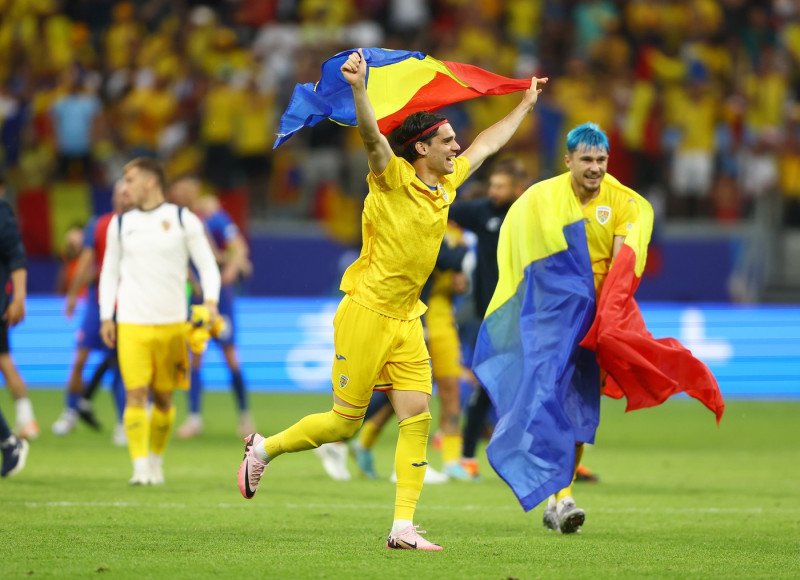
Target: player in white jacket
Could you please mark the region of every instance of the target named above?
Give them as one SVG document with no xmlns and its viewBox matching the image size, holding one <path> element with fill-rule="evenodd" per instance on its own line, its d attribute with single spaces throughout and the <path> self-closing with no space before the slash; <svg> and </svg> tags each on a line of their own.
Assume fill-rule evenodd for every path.
<svg viewBox="0 0 800 580">
<path fill-rule="evenodd" d="M 99 282 L 99 298 L 102 339 L 110 347 L 117 346 L 120 368 L 126 389 L 126 405 L 123 417 L 134 472 L 130 484 L 164 484 L 162 461 L 174 421 L 173 390 L 189 388 L 189 358 L 184 326 L 188 312 L 186 289 L 189 258 L 199 271 L 204 300 L 212 320 L 216 318 L 220 284 L 219 270 L 200 219 L 190 211 L 166 202 L 164 197 L 165 179 L 161 164 L 153 158 L 136 158 L 124 167 L 124 178 L 137 208 L 116 217 L 109 226 L 106 241 L 106 249 Z M 149 419 L 146 406 L 151 393 L 154 402 Z"/>
</svg>

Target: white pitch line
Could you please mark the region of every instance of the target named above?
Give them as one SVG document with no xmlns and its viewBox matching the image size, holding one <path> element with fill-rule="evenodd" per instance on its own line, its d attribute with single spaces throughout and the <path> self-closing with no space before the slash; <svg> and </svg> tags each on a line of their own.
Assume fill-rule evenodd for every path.
<svg viewBox="0 0 800 580">
<path fill-rule="evenodd" d="M 80 502 L 62 501 L 44 502 L 22 501 L 0 501 L 0 505 L 33 508 L 115 508 L 156 509 L 174 509 L 178 510 L 202 508 L 207 509 L 274 509 L 275 505 L 244 503 L 239 504 L 223 503 L 200 503 L 196 504 L 176 503 L 103 502 Z M 738 508 L 707 507 L 701 508 L 661 508 L 639 507 L 614 508 L 605 507 L 587 507 L 587 511 L 598 513 L 623 514 L 636 513 L 691 514 L 775 514 L 800 514 L 800 508 L 764 508 L 760 507 Z M 282 506 L 287 509 L 306 510 L 318 510 L 389 509 L 386 504 L 333 504 L 311 503 L 303 504 L 289 503 Z M 463 505 L 459 506 L 447 505 L 425 505 L 422 509 L 430 511 L 520 511 L 520 507 L 515 505 L 487 506 Z"/>
</svg>

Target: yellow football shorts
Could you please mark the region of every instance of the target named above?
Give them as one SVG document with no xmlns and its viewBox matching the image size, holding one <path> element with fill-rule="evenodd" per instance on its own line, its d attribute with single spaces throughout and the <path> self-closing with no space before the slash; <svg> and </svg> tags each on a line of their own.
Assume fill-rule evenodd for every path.
<svg viewBox="0 0 800 580">
<path fill-rule="evenodd" d="M 159 391 L 185 390 L 189 388 L 189 356 L 183 322 L 172 324 L 159 325 L 117 324 L 117 343 L 119 366 L 127 390 L 149 386 Z"/>
<path fill-rule="evenodd" d="M 401 320 L 382 315 L 355 302 L 346 295 L 339 304 L 334 320 L 334 337 L 335 355 L 332 368 L 332 384 L 335 394 L 348 403 L 357 407 L 366 407 L 369 403 L 373 390 L 395 390 L 418 391 L 432 394 L 432 383 L 430 359 L 424 340 L 421 319 Z"/>
<path fill-rule="evenodd" d="M 425 316 L 427 329 L 428 343 L 428 348 L 430 352 L 434 379 L 450 377 L 460 377 L 462 372 L 461 350 L 457 326 L 453 312 L 451 301 L 447 297 L 437 296 L 432 296 L 429 300 L 429 309 Z"/>
</svg>

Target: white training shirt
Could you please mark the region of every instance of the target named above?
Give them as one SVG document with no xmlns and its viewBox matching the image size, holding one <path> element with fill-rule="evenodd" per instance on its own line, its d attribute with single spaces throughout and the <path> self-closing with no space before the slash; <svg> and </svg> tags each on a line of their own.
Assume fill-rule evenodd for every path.
<svg viewBox="0 0 800 580">
<path fill-rule="evenodd" d="M 170 324 L 185 321 L 188 315 L 186 287 L 190 257 L 198 271 L 204 298 L 219 301 L 220 273 L 201 220 L 185 207 L 180 213 L 177 205 L 166 202 L 151 210 L 143 211 L 137 208 L 122 214 L 120 235 L 119 216 L 113 218 L 108 227 L 105 253 L 99 281 L 99 303 L 101 320 L 111 320 L 116 310 L 116 322 L 148 325 Z"/>
</svg>

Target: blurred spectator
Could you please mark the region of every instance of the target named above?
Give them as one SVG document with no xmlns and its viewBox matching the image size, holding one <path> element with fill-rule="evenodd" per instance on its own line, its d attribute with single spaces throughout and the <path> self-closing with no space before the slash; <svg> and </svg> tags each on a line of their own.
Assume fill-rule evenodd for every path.
<svg viewBox="0 0 800 580">
<path fill-rule="evenodd" d="M 780 187 L 785 196 L 793 192 L 789 175 L 796 143 L 787 128 L 800 93 L 800 7 L 792 0 L 309 0 L 287 2 L 154 0 L 142 1 L 86 0 L 75 2 L 0 0 L 0 164 L 7 168 L 10 188 L 47 187 L 55 178 L 87 179 L 108 188 L 122 165 L 133 156 L 158 154 L 171 178 L 190 171 L 204 175 L 223 196 L 234 189 L 248 194 L 254 216 L 316 218 L 321 195 L 335 191 L 358 202 L 363 194 L 363 153 L 351 144 L 351 131 L 326 121 L 300 135 L 276 152 L 271 151 L 279 119 L 297 82 L 316 82 L 323 61 L 337 52 L 362 45 L 423 51 L 439 59 L 473 64 L 507 76 L 548 75 L 553 83 L 540 102 L 538 119 L 522 128 L 509 147 L 530 161 L 536 180 L 560 170 L 564 128 L 590 120 L 607 128 L 615 151 L 613 172 L 654 201 L 669 188 L 669 216 L 733 221 L 746 219 L 755 199 Z M 494 97 L 466 102 L 447 111 L 462 140 L 472 141 L 476 129 L 500 120 L 512 100 Z"/>
<path fill-rule="evenodd" d="M 58 177 L 73 180 L 88 180 L 91 176 L 93 167 L 92 146 L 96 140 L 99 130 L 98 125 L 102 119 L 101 102 L 84 76 L 79 73 L 76 68 L 68 73 L 66 78 L 67 94 L 57 99 L 52 105 L 51 112 L 53 120 L 58 160 Z"/>
</svg>

